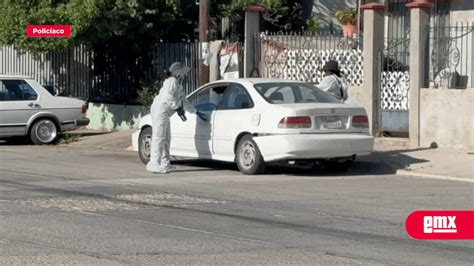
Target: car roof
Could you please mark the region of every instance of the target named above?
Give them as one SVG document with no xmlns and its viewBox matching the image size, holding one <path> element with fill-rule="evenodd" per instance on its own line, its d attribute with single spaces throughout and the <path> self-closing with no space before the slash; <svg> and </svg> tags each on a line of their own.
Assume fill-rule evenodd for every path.
<svg viewBox="0 0 474 266">
<path fill-rule="evenodd" d="M 244 83 L 260 84 L 269 83 L 304 83 L 306 82 L 300 81 L 287 79 L 267 78 L 240 78 L 238 79 L 227 79 L 215 81 L 210 83 L 210 84 L 229 83 L 229 82 Z"/>
<path fill-rule="evenodd" d="M 8 74 L 0 74 L 0 79 L 32 79 L 31 77 L 24 75 L 10 74 L 12 75 Z"/>
</svg>

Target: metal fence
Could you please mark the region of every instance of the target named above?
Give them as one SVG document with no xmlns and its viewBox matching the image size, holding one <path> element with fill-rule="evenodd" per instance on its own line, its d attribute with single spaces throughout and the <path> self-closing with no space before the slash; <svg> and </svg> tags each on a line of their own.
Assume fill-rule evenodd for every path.
<svg viewBox="0 0 474 266">
<path fill-rule="evenodd" d="M 429 34 L 429 82 L 430 88 L 443 88 L 462 89 L 474 87 L 474 69 L 473 65 L 474 61 L 474 23 L 470 24 L 462 23 L 458 23 L 453 26 L 435 27 L 429 27 Z"/>
<path fill-rule="evenodd" d="M 0 46 L 0 74 L 11 74 L 27 76 L 33 78 L 43 85 L 48 86 L 53 86 L 59 90 L 62 95 L 70 95 L 75 97 L 84 98 L 89 97 L 89 93 L 91 74 L 90 68 L 91 62 L 91 51 L 85 46 L 81 46 L 75 47 L 63 52 L 57 53 L 39 53 L 22 52 L 11 46 Z"/>
<path fill-rule="evenodd" d="M 339 35 L 319 33 L 315 34 L 297 34 L 293 33 L 289 34 L 282 33 L 268 34 L 263 33 L 256 37 L 256 41 L 257 51 L 260 51 L 258 60 L 259 72 L 260 76 L 272 78 L 280 78 L 305 81 L 315 83 L 319 83 L 323 77 L 321 69 L 328 60 L 336 60 L 339 64 L 342 71 L 346 79 L 350 85 L 361 85 L 363 76 L 362 61 L 361 38 L 346 38 Z"/>
<path fill-rule="evenodd" d="M 127 64 L 104 51 L 97 50 L 93 51 L 85 46 L 73 47 L 66 51 L 58 53 L 43 53 L 39 54 L 19 51 L 12 46 L 0 46 L 0 74 L 12 74 L 32 77 L 44 86 L 53 86 L 60 95 L 81 98 L 87 98 L 91 101 L 105 103 L 137 104 L 137 92 L 143 85 L 164 80 L 164 70 L 175 61 L 181 61 L 192 69 L 186 80 L 184 86 L 188 93 L 197 89 L 199 45 L 195 43 L 159 43 L 150 52 L 146 64 L 141 64 L 139 59 L 131 60 Z"/>
</svg>

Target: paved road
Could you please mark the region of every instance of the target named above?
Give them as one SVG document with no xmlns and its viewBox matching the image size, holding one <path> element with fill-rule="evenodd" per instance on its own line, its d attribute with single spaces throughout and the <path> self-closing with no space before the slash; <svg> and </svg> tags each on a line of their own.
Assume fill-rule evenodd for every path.
<svg viewBox="0 0 474 266">
<path fill-rule="evenodd" d="M 468 183 L 395 176 L 387 166 L 370 157 L 362 158 L 348 174 L 340 175 L 302 169 L 272 169 L 272 174 L 257 176 L 242 176 L 232 165 L 207 162 L 181 162 L 179 172 L 166 175 L 148 174 L 133 152 L 61 146 L 55 147 L 11 146 L 1 145 L 0 153 L 0 264 L 139 264 L 337 264 L 392 264 L 474 265 L 474 245 L 472 241 L 418 241 L 410 239 L 404 231 L 404 220 L 411 211 L 418 209 L 473 209 L 474 185 Z"/>
</svg>

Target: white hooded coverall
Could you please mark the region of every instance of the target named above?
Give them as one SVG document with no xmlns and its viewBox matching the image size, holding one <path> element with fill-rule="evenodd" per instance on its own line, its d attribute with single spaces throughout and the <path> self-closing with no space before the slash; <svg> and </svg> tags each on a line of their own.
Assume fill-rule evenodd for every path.
<svg viewBox="0 0 474 266">
<path fill-rule="evenodd" d="M 185 97 L 183 87 L 176 77 L 170 77 L 165 80 L 163 86 L 160 90 L 159 94 L 155 97 L 151 107 L 152 129 L 152 141 L 150 149 L 150 160 L 146 167 L 148 171 L 158 173 L 167 173 L 173 170 L 173 168 L 170 163 L 170 145 L 171 139 L 170 118 L 181 105 L 186 111 L 193 113 L 196 111 L 193 106 L 189 104 Z"/>
</svg>

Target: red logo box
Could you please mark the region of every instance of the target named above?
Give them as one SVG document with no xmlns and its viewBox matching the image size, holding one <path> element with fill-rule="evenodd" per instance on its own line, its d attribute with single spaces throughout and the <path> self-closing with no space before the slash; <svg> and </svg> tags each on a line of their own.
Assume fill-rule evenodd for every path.
<svg viewBox="0 0 474 266">
<path fill-rule="evenodd" d="M 26 30 L 26 36 L 29 37 L 70 37 L 71 35 L 71 26 L 69 25 L 27 25 Z"/>
<path fill-rule="evenodd" d="M 422 210 L 424 211 L 415 211 L 408 216 L 406 220 L 405 227 L 407 232 L 412 238 L 420 240 L 474 240 L 474 210 L 462 210 L 456 211 L 452 210 L 434 211 Z"/>
</svg>

